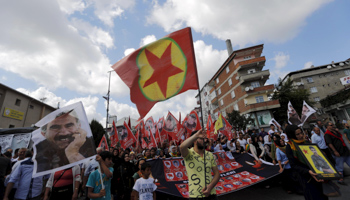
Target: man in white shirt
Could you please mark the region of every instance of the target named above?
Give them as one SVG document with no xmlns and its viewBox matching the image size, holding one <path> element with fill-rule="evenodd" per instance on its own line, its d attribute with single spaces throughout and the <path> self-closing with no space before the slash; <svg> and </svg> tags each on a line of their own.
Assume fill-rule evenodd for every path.
<svg viewBox="0 0 350 200">
<path fill-rule="evenodd" d="M 315 126 L 313 130 L 314 134 L 311 137 L 311 139 L 312 143 L 317 144 L 321 150 L 325 153 L 329 161 L 335 164 L 335 162 L 332 156 L 330 151 L 327 146 L 324 138 L 324 134 L 325 133 L 321 132 L 320 128 L 316 127 Z"/>
<path fill-rule="evenodd" d="M 272 137 L 277 131 L 276 132 L 275 127 L 272 123 L 270 126 L 270 131 L 269 129 L 268 134 Z"/>
<path fill-rule="evenodd" d="M 242 146 L 244 149 L 245 147 L 245 146 L 247 143 L 247 141 L 243 138 L 243 134 L 241 133 L 239 133 L 239 138 L 237 139 L 239 142 L 241 147 Z"/>
</svg>

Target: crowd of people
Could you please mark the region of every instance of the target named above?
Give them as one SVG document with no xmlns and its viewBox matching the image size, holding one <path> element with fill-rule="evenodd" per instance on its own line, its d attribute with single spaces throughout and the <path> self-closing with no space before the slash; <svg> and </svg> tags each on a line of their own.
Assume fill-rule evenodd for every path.
<svg viewBox="0 0 350 200">
<path fill-rule="evenodd" d="M 186 157 L 189 151 L 180 150 L 181 146 L 173 141 L 163 141 L 159 148 L 143 149 L 138 148 L 132 149 L 111 148 L 105 152 L 101 147 L 97 148 L 97 157 L 79 165 L 43 176 L 32 178 L 34 164 L 32 159 L 33 152 L 25 148 L 16 149 L 14 154 L 10 148 L 0 158 L 0 179 L 1 183 L 0 192 L 0 197 L 5 200 L 12 199 L 75 199 L 82 197 L 89 199 L 116 199 L 120 200 L 139 199 L 156 199 L 156 185 L 151 173 L 151 167 L 145 160 L 152 159 L 159 159 L 173 157 L 182 157 L 181 152 L 186 152 Z M 349 125 L 345 124 L 344 134 L 346 135 L 344 140 L 342 135 L 332 122 L 328 122 L 324 125 L 320 120 L 311 130 L 304 130 L 294 125 L 287 125 L 277 129 L 273 124 L 267 133 L 263 128 L 259 130 L 233 131 L 231 141 L 224 134 L 218 134 L 216 139 L 209 139 L 205 147 L 208 152 L 218 152 L 229 151 L 235 154 L 250 153 L 259 164 L 265 161 L 270 162 L 279 166 L 283 188 L 289 193 L 298 192 L 303 193 L 306 199 L 327 199 L 322 190 L 321 180 L 316 178 L 316 174 L 311 170 L 296 148 L 296 144 L 303 144 L 316 143 L 326 158 L 335 166 L 335 169 L 343 175 L 344 162 L 350 166 L 350 151 L 345 143 L 349 143 L 350 135 Z M 313 159 L 324 173 L 330 172 L 325 163 L 315 153 Z M 347 185 L 342 178 L 337 182 L 342 185 Z M 266 189 L 270 186 L 267 182 Z"/>
</svg>

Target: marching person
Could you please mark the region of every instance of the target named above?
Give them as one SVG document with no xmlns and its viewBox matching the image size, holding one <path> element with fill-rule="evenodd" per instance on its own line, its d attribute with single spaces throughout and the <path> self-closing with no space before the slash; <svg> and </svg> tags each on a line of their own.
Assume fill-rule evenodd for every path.
<svg viewBox="0 0 350 200">
<path fill-rule="evenodd" d="M 335 169 L 343 175 L 344 167 L 344 163 L 346 163 L 349 167 L 350 165 L 350 152 L 345 143 L 340 132 L 337 131 L 335 126 L 332 122 L 328 122 L 326 127 L 327 129 L 325 133 L 325 141 L 331 150 L 333 155 L 335 159 Z M 342 185 L 346 185 L 348 184 L 343 181 L 343 179 L 337 181 L 339 185 L 340 184 Z"/>
<path fill-rule="evenodd" d="M 206 131 L 199 130 L 192 132 L 191 136 L 180 145 L 180 150 L 185 163 L 186 170 L 188 175 L 189 183 L 189 198 L 192 199 L 203 198 L 207 200 L 212 200 L 217 199 L 215 186 L 218 182 L 220 178 L 220 174 L 218 168 L 216 164 L 216 160 L 211 152 L 205 151 L 205 147 L 208 140 L 206 136 Z M 210 175 L 212 170 L 215 176 Z M 190 148 L 193 144 L 194 148 Z"/>
<path fill-rule="evenodd" d="M 52 200 L 69 199 L 76 200 L 78 197 L 78 193 L 80 182 L 81 182 L 80 167 L 79 165 L 74 166 L 74 167 L 58 171 L 51 173 L 49 180 L 47 181 L 45 193 L 44 198 L 44 200 L 48 200 L 48 199 Z M 51 189 L 51 194 L 49 198 L 49 193 Z"/>
</svg>

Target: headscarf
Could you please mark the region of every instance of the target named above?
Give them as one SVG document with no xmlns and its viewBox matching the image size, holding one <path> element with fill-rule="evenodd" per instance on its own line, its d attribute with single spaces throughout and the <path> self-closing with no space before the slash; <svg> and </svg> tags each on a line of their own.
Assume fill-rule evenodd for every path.
<svg viewBox="0 0 350 200">
<path fill-rule="evenodd" d="M 301 128 L 295 125 L 288 125 L 286 128 L 286 132 L 289 139 L 288 145 L 289 144 L 293 153 L 294 158 L 295 158 L 301 162 L 302 163 L 306 165 L 307 163 L 304 158 L 298 150 L 297 151 L 296 145 L 300 144 L 304 144 L 308 143 L 304 140 L 297 140 L 295 133 L 296 130 Z"/>
<path fill-rule="evenodd" d="M 275 135 L 276 140 L 275 138 L 274 143 L 276 147 L 276 148 L 280 149 L 283 153 L 286 153 L 286 146 L 281 146 L 280 139 L 281 141 L 281 137 L 277 135 Z"/>
<path fill-rule="evenodd" d="M 287 136 L 284 132 L 283 134 L 282 132 L 281 137 L 284 136 L 285 138 L 284 140 L 287 144 L 288 142 L 289 141 Z"/>
<path fill-rule="evenodd" d="M 272 143 L 273 142 L 269 141 L 269 135 L 265 135 L 267 136 L 264 136 L 264 144 L 266 144 L 271 145 Z"/>
</svg>

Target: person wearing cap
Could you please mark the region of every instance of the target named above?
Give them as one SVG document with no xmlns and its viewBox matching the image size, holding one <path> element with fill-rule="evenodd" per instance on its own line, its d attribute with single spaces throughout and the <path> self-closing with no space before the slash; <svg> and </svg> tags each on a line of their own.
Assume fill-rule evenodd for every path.
<svg viewBox="0 0 350 200">
<path fill-rule="evenodd" d="M 192 199 L 203 198 L 207 200 L 212 200 L 217 199 L 215 186 L 218 182 L 220 178 L 220 174 L 218 168 L 216 164 L 216 160 L 213 154 L 205 150 L 206 143 L 208 142 L 208 138 L 206 136 L 206 131 L 198 130 L 200 131 L 193 131 L 190 137 L 186 140 L 180 145 L 180 149 L 182 156 L 184 160 L 189 182 L 188 186 L 189 188 L 189 198 Z M 213 172 L 213 177 L 211 173 L 211 172 Z M 194 146 L 190 148 L 193 144 Z"/>
<path fill-rule="evenodd" d="M 170 147 L 170 151 L 169 155 L 172 157 L 179 157 L 179 155 L 177 151 L 177 149 L 175 145 L 174 145 Z"/>
<path fill-rule="evenodd" d="M 307 162 L 304 158 L 302 154 L 297 150 L 296 146 L 302 144 L 308 144 L 309 142 L 304 139 L 304 134 L 300 127 L 293 125 L 288 125 L 286 128 L 286 133 L 289 139 L 286 149 L 286 154 L 288 158 L 291 168 L 295 173 L 294 173 L 297 177 L 299 184 L 302 188 L 305 199 L 315 199 L 319 200 L 328 199 L 328 197 L 324 195 L 322 185 L 322 183 L 324 180 L 316 178 L 317 174 L 312 171 L 308 166 Z"/>
</svg>

